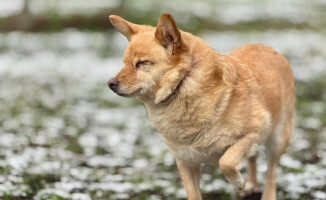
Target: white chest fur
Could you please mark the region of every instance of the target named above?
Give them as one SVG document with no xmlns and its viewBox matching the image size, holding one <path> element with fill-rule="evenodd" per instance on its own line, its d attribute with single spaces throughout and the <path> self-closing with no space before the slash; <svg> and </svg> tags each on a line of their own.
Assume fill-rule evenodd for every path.
<svg viewBox="0 0 326 200">
<path fill-rule="evenodd" d="M 218 165 L 218 160 L 221 155 L 215 154 L 217 153 L 211 154 L 207 154 L 199 151 L 190 146 L 185 146 L 183 145 L 181 146 L 170 141 L 166 141 L 166 143 L 170 151 L 175 158 L 191 165 L 197 165 L 203 163 L 207 163 L 215 165 Z"/>
</svg>

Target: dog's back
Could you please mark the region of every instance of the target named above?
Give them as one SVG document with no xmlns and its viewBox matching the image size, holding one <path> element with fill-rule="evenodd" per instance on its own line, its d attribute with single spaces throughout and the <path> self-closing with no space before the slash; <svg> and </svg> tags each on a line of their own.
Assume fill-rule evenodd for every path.
<svg viewBox="0 0 326 200">
<path fill-rule="evenodd" d="M 295 98 L 295 89 L 294 80 L 290 66 L 288 61 L 283 55 L 279 54 L 273 49 L 269 47 L 263 45 L 255 44 L 250 44 L 238 48 L 230 52 L 228 56 L 235 58 L 248 65 L 252 70 L 255 75 L 255 77 L 262 89 L 262 95 L 264 96 L 264 100 L 268 109 L 272 114 L 272 127 L 276 126 L 281 117 L 282 112 L 286 112 L 290 114 L 294 112 Z"/>
</svg>

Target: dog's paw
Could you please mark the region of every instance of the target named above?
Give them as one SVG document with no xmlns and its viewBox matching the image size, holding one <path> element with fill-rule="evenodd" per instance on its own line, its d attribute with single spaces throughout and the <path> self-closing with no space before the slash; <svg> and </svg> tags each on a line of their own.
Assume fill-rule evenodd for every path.
<svg viewBox="0 0 326 200">
<path fill-rule="evenodd" d="M 241 196 L 247 196 L 252 194 L 260 192 L 259 191 L 259 185 L 251 182 L 246 181 L 245 186 L 242 191 L 241 194 Z"/>
<path fill-rule="evenodd" d="M 238 179 L 230 181 L 231 184 L 236 192 L 236 193 L 241 194 L 243 190 L 245 187 L 245 183 L 243 179 L 241 178 L 242 179 Z"/>
</svg>

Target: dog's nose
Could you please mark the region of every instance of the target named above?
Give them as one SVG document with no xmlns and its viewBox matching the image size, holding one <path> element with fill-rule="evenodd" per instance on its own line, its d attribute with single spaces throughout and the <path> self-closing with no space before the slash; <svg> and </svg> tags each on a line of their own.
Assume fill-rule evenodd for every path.
<svg viewBox="0 0 326 200">
<path fill-rule="evenodd" d="M 108 85 L 112 90 L 116 89 L 119 85 L 120 82 L 119 81 L 117 78 L 114 78 L 108 81 Z"/>
</svg>

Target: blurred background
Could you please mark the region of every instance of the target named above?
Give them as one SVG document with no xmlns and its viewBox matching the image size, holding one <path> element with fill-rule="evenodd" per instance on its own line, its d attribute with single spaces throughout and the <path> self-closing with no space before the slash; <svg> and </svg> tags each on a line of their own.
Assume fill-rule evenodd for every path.
<svg viewBox="0 0 326 200">
<path fill-rule="evenodd" d="M 211 47 L 222 53 L 226 53 L 239 46 L 249 43 L 261 43 L 271 46 L 290 60 L 297 85 L 297 117 L 291 145 L 288 149 L 288 153 L 282 157 L 278 177 L 278 199 L 295 200 L 326 199 L 326 14 L 326 1 L 320 0 L 311 1 L 307 0 L 251 0 L 247 1 L 219 0 L 177 0 L 156 1 L 146 0 L 94 0 L 90 1 L 68 0 L 0 0 L 0 200 L 41 200 L 140 199 L 144 200 L 175 199 L 185 199 L 185 194 L 172 156 L 168 152 L 161 136 L 152 128 L 142 104 L 135 99 L 121 98 L 109 91 L 106 82 L 123 67 L 122 58 L 124 50 L 128 44 L 127 40 L 112 28 L 108 18 L 109 14 L 116 14 L 135 23 L 155 25 L 162 12 L 171 12 L 180 28 L 202 37 Z M 239 199 L 221 174 L 220 170 L 205 165 L 202 169 L 201 188 L 205 199 L 218 199 L 222 200 Z M 264 151 L 260 151 L 259 164 L 259 182 L 264 183 L 266 167 Z M 248 199 L 260 199 L 258 194 Z"/>
</svg>

